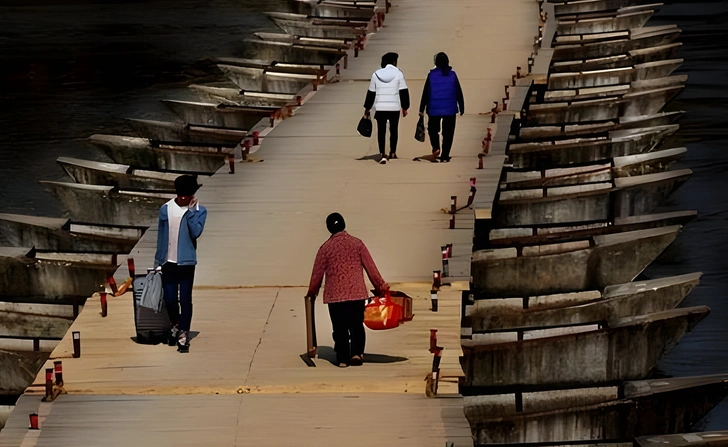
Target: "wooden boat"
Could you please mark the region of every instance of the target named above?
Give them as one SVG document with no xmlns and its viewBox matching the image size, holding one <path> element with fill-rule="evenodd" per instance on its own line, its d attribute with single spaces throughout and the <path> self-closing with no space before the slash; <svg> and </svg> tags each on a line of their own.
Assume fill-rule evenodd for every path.
<svg viewBox="0 0 728 447">
<path fill-rule="evenodd" d="M 623 386 L 606 387 L 526 393 L 521 396 L 522 405 L 517 405 L 515 394 L 464 397 L 465 416 L 470 423 L 475 443 L 479 445 L 496 444 L 548 443 L 552 445 L 571 444 L 589 444 L 630 439 L 634 437 L 685 432 L 723 400 L 728 392 L 728 375 L 715 375 L 626 382 Z M 639 358 L 633 354 L 627 354 L 631 358 Z"/>
<path fill-rule="evenodd" d="M 564 97 L 558 102 L 551 102 L 529 105 L 526 115 L 526 125 L 530 126 L 541 125 L 566 124 L 615 120 L 621 117 L 630 117 L 657 114 L 670 101 L 684 89 L 684 84 L 632 92 L 617 93 L 614 97 L 610 97 L 591 99 L 580 99 Z"/>
<path fill-rule="evenodd" d="M 219 63 L 225 65 L 263 69 L 270 73 L 293 74 L 304 74 L 324 77 L 330 71 L 333 66 L 322 64 L 300 63 L 293 63 L 279 62 L 274 60 L 262 59 L 253 59 L 230 57 L 220 57 L 214 59 Z M 269 32 L 265 35 L 271 35 Z M 276 37 L 281 34 L 275 34 Z"/>
<path fill-rule="evenodd" d="M 290 104 L 295 104 L 295 95 L 291 94 L 260 93 L 256 92 L 248 92 L 239 89 L 205 85 L 199 85 L 194 84 L 187 86 L 196 91 L 201 100 L 213 102 L 220 104 L 234 105 L 247 107 L 252 106 L 267 106 L 280 108 Z"/>
<path fill-rule="evenodd" d="M 637 64 L 630 67 L 622 67 L 618 68 L 573 72 L 560 72 L 550 74 L 548 78 L 548 90 L 568 89 L 605 86 L 624 84 L 628 84 L 635 81 L 668 77 L 678 68 L 683 64 L 684 59 L 673 59 Z"/>
<path fill-rule="evenodd" d="M 260 39 L 266 41 L 286 43 L 308 47 L 325 48 L 340 51 L 346 51 L 350 49 L 353 43 L 352 39 L 319 38 L 309 37 L 305 37 L 283 33 L 257 32 L 253 34 Z"/>
<path fill-rule="evenodd" d="M 624 317 L 606 321 L 603 325 L 592 324 L 541 329 L 540 328 L 472 334 L 472 340 L 461 340 L 463 354 L 460 361 L 465 376 L 459 381 L 462 387 L 476 387 L 479 393 L 500 393 L 509 387 L 526 389 L 569 388 L 645 378 L 653 369 L 662 356 L 678 343 L 684 334 L 690 331 L 711 312 L 707 305 L 664 311 L 645 315 Z"/>
<path fill-rule="evenodd" d="M 650 0 L 563 0 L 559 1 L 552 1 L 554 8 L 555 15 L 559 16 L 571 14 L 578 14 L 617 11 L 621 9 L 638 5 L 647 4 Z"/>
<path fill-rule="evenodd" d="M 227 65 L 218 65 L 219 69 L 236 85 L 241 89 L 247 91 L 251 91 L 294 95 L 301 91 L 308 84 L 318 79 L 317 75 L 303 74 L 267 73 L 265 69 Z"/>
<path fill-rule="evenodd" d="M 595 236 L 569 242 L 528 246 L 478 250 L 472 254 L 471 271 L 474 293 L 481 298 L 495 297 L 499 298 L 526 297 L 591 290 L 600 290 L 608 286 L 632 281 L 674 241 L 681 226 L 664 227 Z"/>
<path fill-rule="evenodd" d="M 271 107 L 244 107 L 232 105 L 172 100 L 161 100 L 165 105 L 186 123 L 194 125 L 210 126 L 225 129 L 234 129 L 246 131 L 259 125 L 264 126 L 268 124 L 272 126 L 273 116 L 281 108 Z"/>
<path fill-rule="evenodd" d="M 611 217 L 625 217 L 652 213 L 675 189 L 680 187 L 693 173 L 690 169 L 616 178 L 611 182 L 598 183 L 586 185 L 565 186 L 500 192 L 498 202 L 493 211 L 495 224 L 500 227 L 567 224 L 609 221 Z"/>
<path fill-rule="evenodd" d="M 568 36 L 557 36 L 552 43 L 554 49 L 553 61 L 562 61 L 613 56 L 627 53 L 633 50 L 656 47 L 673 43 L 679 38 L 681 31 L 675 24 L 666 26 L 644 27 L 627 31 L 620 31 L 612 33 L 603 33 Z"/>
<path fill-rule="evenodd" d="M 728 429 L 721 431 L 700 432 L 663 435 L 656 435 L 642 436 L 635 439 L 633 447 L 721 447 L 728 446 Z"/>
<path fill-rule="evenodd" d="M 676 59 L 678 51 L 683 44 L 679 42 L 669 44 L 628 51 L 627 53 L 603 57 L 552 62 L 549 71 L 550 73 L 573 72 L 592 71 L 631 67 L 642 64 Z"/>
<path fill-rule="evenodd" d="M 130 227 L 94 225 L 76 222 L 65 218 L 54 218 L 9 214 L 0 214 L 0 232 L 13 246 L 24 247 L 34 247 L 38 250 L 66 252 L 103 253 L 129 253 L 145 232 L 146 227 Z"/>
<path fill-rule="evenodd" d="M 55 339 L 59 340 L 64 336 L 76 317 L 73 312 L 73 306 L 67 305 L 35 303 L 21 303 L 0 301 L 0 338 L 4 339 L 11 338 L 20 338 L 32 341 L 36 339 Z"/>
<path fill-rule="evenodd" d="M 477 299 L 465 307 L 465 311 L 462 326 L 471 328 L 473 334 L 507 330 L 523 330 L 593 324 L 605 325 L 607 321 L 625 317 L 644 315 L 670 310 L 677 307 L 699 282 L 702 273 L 690 274 L 609 286 L 601 293 L 595 291 L 543 296 L 528 300 L 528 307 L 524 308 L 522 299 Z"/>
<path fill-rule="evenodd" d="M 666 77 L 634 81 L 626 84 L 558 90 L 551 90 L 544 92 L 543 99 L 543 103 L 566 101 L 573 101 L 606 98 L 619 98 L 629 94 L 635 94 L 641 92 L 670 87 L 684 87 L 688 79 L 688 75 L 677 75 Z M 666 99 L 668 102 L 671 98 Z"/>
<path fill-rule="evenodd" d="M 111 225 L 151 226 L 156 224 L 160 207 L 165 203 L 174 198 L 175 194 L 123 190 L 110 186 L 89 185 L 61 182 L 39 181 L 57 196 L 72 219 L 80 221 Z"/>
<path fill-rule="evenodd" d="M 118 267 L 115 254 L 60 253 L 38 252 L 31 248 L 21 247 L 0 247 L 0 268 L 4 273 L 0 278 L 0 297 L 11 300 L 15 297 L 37 297 L 48 299 L 82 296 L 91 296 Z"/>
<path fill-rule="evenodd" d="M 76 184 L 105 185 L 125 189 L 174 192 L 174 180 L 181 174 L 175 173 L 134 169 L 127 165 L 105 163 L 65 157 L 59 157 L 57 161 Z"/>
<path fill-rule="evenodd" d="M 307 63 L 333 65 L 345 56 L 346 52 L 339 50 L 325 47 L 304 45 L 280 42 L 265 41 L 258 39 L 244 39 L 243 45 L 240 49 L 241 52 L 240 57 L 247 58 L 255 58 L 266 59 L 291 63 Z"/>
<path fill-rule="evenodd" d="M 308 15 L 314 15 L 319 17 L 334 18 L 347 18 L 369 20 L 374 16 L 374 7 L 367 5 L 333 5 L 316 0 L 310 1 L 302 0 L 298 0 L 303 8 L 299 11 Z"/>
<path fill-rule="evenodd" d="M 0 395 L 22 395 L 28 386 L 32 383 L 50 355 L 50 352 L 20 351 L 0 350 L 0 369 L 3 373 L 0 379 Z"/>
<path fill-rule="evenodd" d="M 247 135 L 247 131 L 234 129 L 224 129 L 217 127 L 204 126 L 181 123 L 136 119 L 127 119 L 127 122 L 139 137 L 146 138 L 155 142 L 174 143 L 187 143 L 187 145 L 199 144 L 213 146 L 224 146 L 233 147 L 239 144 Z"/>
<path fill-rule="evenodd" d="M 579 224 L 572 226 L 539 226 L 515 228 L 493 228 L 481 237 L 475 236 L 475 249 L 507 247 L 520 247 L 550 243 L 560 243 L 569 242 L 593 236 L 618 233 L 677 225 L 685 226 L 697 217 L 697 211 L 677 211 L 619 218 L 606 222 L 583 224 Z"/>
<path fill-rule="evenodd" d="M 573 124 L 546 126 L 520 127 L 517 140 L 519 142 L 549 140 L 556 140 L 584 136 L 608 136 L 611 131 L 618 130 L 646 128 L 669 125 L 675 123 L 684 112 L 680 111 L 673 111 L 669 112 L 661 112 L 656 114 L 631 117 L 620 117 L 615 120 L 591 124 Z"/>
<path fill-rule="evenodd" d="M 322 25 L 344 25 L 358 27 L 366 27 L 370 23 L 372 15 L 367 18 L 345 17 L 333 17 L 308 14 L 303 14 L 280 12 L 266 12 L 265 14 L 275 21 L 277 19 L 304 22 L 309 22 L 314 21 L 315 24 Z"/>
<path fill-rule="evenodd" d="M 354 39 L 366 34 L 368 23 L 331 20 L 327 20 L 323 18 L 310 18 L 304 15 L 280 13 L 266 13 L 279 27 L 291 36 L 299 36 L 313 38 L 340 39 Z"/>
<path fill-rule="evenodd" d="M 233 155 L 235 146 L 226 147 L 194 146 L 190 145 L 161 143 L 144 138 L 97 134 L 90 137 L 87 141 L 103 150 L 110 159 L 117 163 L 131 166 L 135 168 L 159 171 L 170 171 L 206 174 L 213 174 L 223 166 L 228 156 Z"/>
<path fill-rule="evenodd" d="M 612 131 L 606 137 L 576 138 L 571 139 L 521 143 L 516 143 L 508 145 L 508 158 L 514 169 L 545 169 L 553 167 L 575 165 L 600 162 L 618 157 L 649 152 L 659 145 L 666 138 L 673 134 L 680 128 L 677 124 L 657 127 Z"/>
<path fill-rule="evenodd" d="M 687 148 L 683 147 L 633 155 L 614 157 L 609 161 L 578 167 L 544 169 L 537 171 L 506 171 L 506 179 L 501 185 L 501 190 L 509 190 L 539 188 L 546 188 L 559 186 L 580 185 L 613 181 L 615 178 L 649 174 L 667 171 L 673 163 L 682 158 L 687 152 Z"/>
<path fill-rule="evenodd" d="M 655 12 L 654 10 L 647 10 L 631 11 L 616 14 L 612 17 L 597 17 L 571 18 L 561 17 L 557 19 L 556 28 L 556 32 L 558 36 L 587 34 L 596 33 L 605 33 L 629 30 L 642 28 Z"/>
</svg>

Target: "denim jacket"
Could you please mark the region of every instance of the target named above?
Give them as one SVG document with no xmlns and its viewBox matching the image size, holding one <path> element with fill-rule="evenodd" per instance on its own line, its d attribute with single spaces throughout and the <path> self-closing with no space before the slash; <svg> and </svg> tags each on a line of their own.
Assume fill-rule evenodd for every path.
<svg viewBox="0 0 728 447">
<path fill-rule="evenodd" d="M 197 239 L 202 234 L 206 220 L 207 215 L 207 211 L 202 205 L 197 208 L 188 210 L 183 216 L 180 223 L 178 239 L 178 249 L 177 264 L 181 266 L 197 264 L 196 253 Z M 167 262 L 168 254 L 167 254 L 169 238 L 169 232 L 167 203 L 160 208 L 158 223 L 158 227 L 157 248 L 155 256 L 155 267 L 160 266 Z"/>
</svg>

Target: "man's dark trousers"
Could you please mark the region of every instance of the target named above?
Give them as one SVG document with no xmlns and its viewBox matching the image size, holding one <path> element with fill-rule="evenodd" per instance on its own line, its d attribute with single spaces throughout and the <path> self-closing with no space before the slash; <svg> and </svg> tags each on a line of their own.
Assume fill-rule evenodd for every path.
<svg viewBox="0 0 728 447">
<path fill-rule="evenodd" d="M 195 266 L 180 266 L 175 263 L 167 262 L 162 267 L 162 282 L 166 307 L 173 326 L 178 324 L 178 329 L 182 331 L 189 331 L 192 317 L 192 292 L 195 270 Z"/>
</svg>

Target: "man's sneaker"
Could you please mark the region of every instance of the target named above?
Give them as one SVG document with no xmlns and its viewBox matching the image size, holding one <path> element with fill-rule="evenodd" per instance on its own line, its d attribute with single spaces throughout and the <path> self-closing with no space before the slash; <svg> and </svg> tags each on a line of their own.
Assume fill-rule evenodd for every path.
<svg viewBox="0 0 728 447">
<path fill-rule="evenodd" d="M 379 164 L 386 164 L 388 160 L 386 155 L 382 154 L 382 156 L 379 162 Z"/>
<path fill-rule="evenodd" d="M 180 331 L 179 338 L 178 336 L 177 343 L 178 351 L 184 353 L 189 351 L 188 336 L 188 332 L 186 331 Z"/>
<path fill-rule="evenodd" d="M 168 338 L 168 345 L 171 346 L 175 346 L 180 332 L 178 328 L 177 327 L 173 327 L 170 332 Z"/>
<path fill-rule="evenodd" d="M 445 158 L 440 158 L 440 162 L 443 163 L 447 163 L 451 161 L 451 158 L 449 157 Z"/>
<path fill-rule="evenodd" d="M 389 159 L 391 160 L 394 159 L 398 159 L 398 158 L 395 152 L 391 152 L 389 155 Z"/>
</svg>

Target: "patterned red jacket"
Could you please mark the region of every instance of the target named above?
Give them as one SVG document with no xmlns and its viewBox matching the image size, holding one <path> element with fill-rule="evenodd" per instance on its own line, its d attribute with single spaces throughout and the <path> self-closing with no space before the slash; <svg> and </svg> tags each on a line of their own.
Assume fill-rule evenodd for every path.
<svg viewBox="0 0 728 447">
<path fill-rule="evenodd" d="M 385 282 L 381 276 L 368 250 L 362 241 L 343 231 L 331 236 L 320 248 L 316 257 L 309 287 L 309 295 L 314 296 L 318 294 L 324 275 L 326 278 L 323 301 L 326 304 L 347 301 L 362 300 L 369 297 L 362 270 L 366 270 L 368 277 L 375 288 L 380 289 Z"/>
</svg>

